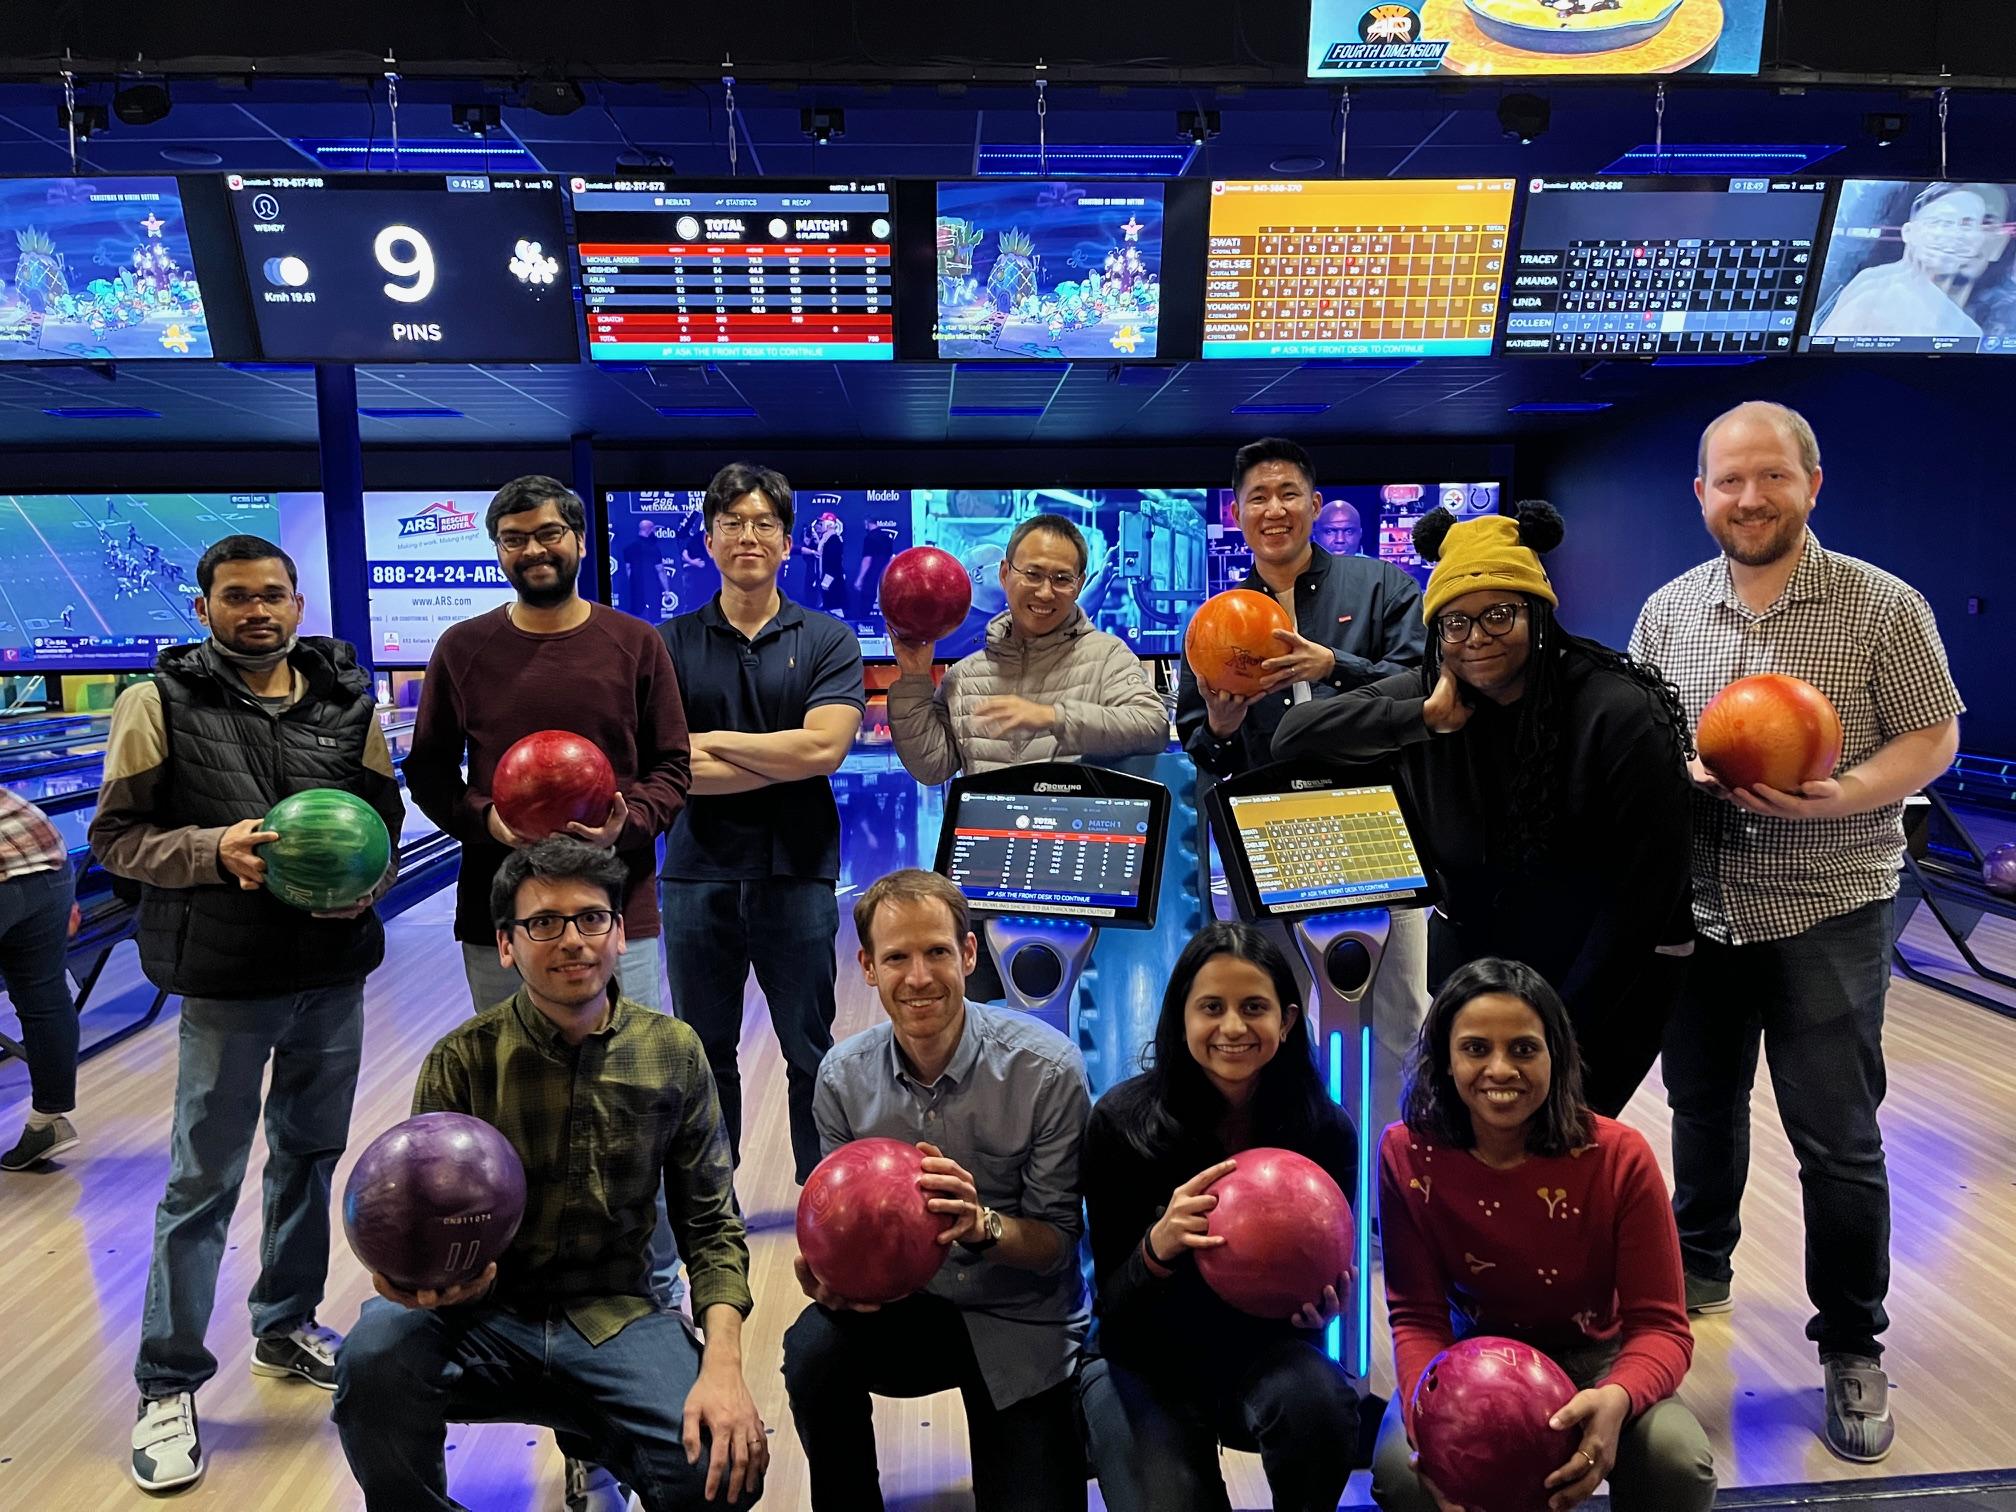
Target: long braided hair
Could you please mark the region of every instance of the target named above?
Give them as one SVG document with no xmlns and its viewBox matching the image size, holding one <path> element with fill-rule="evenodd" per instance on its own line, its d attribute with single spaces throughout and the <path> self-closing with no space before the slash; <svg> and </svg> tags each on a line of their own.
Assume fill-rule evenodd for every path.
<svg viewBox="0 0 2016 1512">
<path fill-rule="evenodd" d="M 1676 763 L 1683 765 L 1695 754 L 1686 715 L 1676 690 L 1659 672 L 1593 640 L 1566 633 L 1547 600 L 1522 594 L 1528 609 L 1530 651 L 1524 693 L 1517 703 L 1513 760 L 1503 838 L 1507 854 L 1499 859 L 1529 873 L 1547 858 L 1561 794 L 1561 747 L 1567 737 L 1564 687 L 1569 658 L 1630 678 L 1649 692 L 1653 718 L 1670 740 Z M 1518 501 L 1504 512 L 1517 521 L 1521 543 L 1541 556 L 1557 546 L 1565 534 L 1561 517 L 1546 500 Z M 1426 561 L 1438 561 L 1447 532 L 1457 521 L 1449 511 L 1439 507 L 1417 522 L 1413 535 L 1416 552 Z M 1440 675 L 1442 659 L 1440 635 L 1430 624 L 1424 666 L 1425 690 L 1432 694 Z"/>
</svg>

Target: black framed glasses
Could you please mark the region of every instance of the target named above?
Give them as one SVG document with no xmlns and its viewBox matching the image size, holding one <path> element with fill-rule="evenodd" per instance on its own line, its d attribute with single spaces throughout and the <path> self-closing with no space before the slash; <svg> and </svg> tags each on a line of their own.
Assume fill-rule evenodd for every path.
<svg viewBox="0 0 2016 1512">
<path fill-rule="evenodd" d="M 515 554 L 523 552 L 532 543 L 548 548 L 558 545 L 571 531 L 572 527 L 559 523 L 550 523 L 529 533 L 510 531 L 500 533 L 496 543 L 507 553 Z"/>
<path fill-rule="evenodd" d="M 1475 617 L 1460 613 L 1449 613 L 1438 617 L 1437 628 L 1440 641 L 1452 645 L 1464 643 L 1470 638 L 1473 625 L 1481 625 L 1490 638 L 1502 638 L 1509 634 L 1527 605 L 1507 602 L 1489 606 Z"/>
<path fill-rule="evenodd" d="M 606 908 L 586 910 L 571 914 L 543 913 L 510 921 L 514 928 L 522 929 L 531 941 L 549 943 L 560 939 L 571 922 L 584 939 L 599 938 L 607 935 L 613 927 L 617 916 L 613 910 Z"/>
</svg>

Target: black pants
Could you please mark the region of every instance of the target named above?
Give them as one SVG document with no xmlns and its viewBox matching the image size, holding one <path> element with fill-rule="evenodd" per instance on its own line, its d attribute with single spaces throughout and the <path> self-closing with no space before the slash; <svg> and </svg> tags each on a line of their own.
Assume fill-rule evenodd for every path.
<svg viewBox="0 0 2016 1512">
<path fill-rule="evenodd" d="M 1571 1019 L 1582 1060 L 1585 1099 L 1596 1112 L 1613 1119 L 1621 1113 L 1660 1056 L 1667 1026 L 1684 993 L 1690 957 L 1651 953 L 1635 982 L 1628 1002 L 1578 1008 L 1571 1005 Z M 1431 916 L 1429 950 L 1430 991 L 1435 993 L 1458 967 L 1497 952 L 1476 937 L 1477 931 L 1463 931 L 1438 912 Z"/>
<path fill-rule="evenodd" d="M 832 945 L 839 923 L 833 882 L 814 879 L 773 877 L 746 881 L 664 880 L 661 885 L 662 931 L 674 1012 L 697 1032 L 705 1048 L 735 1160 L 739 1167 L 742 1099 L 738 1054 L 746 984 L 752 965 L 786 1064 L 787 1097 L 796 1181 L 802 1184 L 820 1159 L 820 1141 L 811 1110 L 818 1067 L 832 1042 L 837 964 Z"/>
<path fill-rule="evenodd" d="M 811 1304 L 803 1311 L 784 1338 L 784 1374 L 795 1425 L 808 1461 L 813 1512 L 879 1512 L 883 1509 L 870 1396 L 917 1397 L 957 1387 L 966 1409 L 976 1512 L 1082 1512 L 1086 1505 L 1086 1466 L 1070 1380 L 1004 1408 L 994 1407 L 957 1306 L 938 1296 L 919 1294 L 870 1313 L 835 1312 Z"/>
<path fill-rule="evenodd" d="M 1218 1460 L 1219 1444 L 1261 1454 L 1274 1508 L 1282 1512 L 1334 1512 L 1343 1494 L 1359 1439 L 1358 1402 L 1340 1368 L 1311 1343 L 1288 1339 L 1270 1346 L 1209 1382 L 1134 1370 L 1107 1359 L 1091 1358 L 1081 1365 L 1077 1385 L 1089 1448 L 1108 1512 L 1229 1512 L 1229 1502 Z"/>
<path fill-rule="evenodd" d="M 1890 1199 L 1878 1113 L 1887 1086 L 1881 1039 L 1889 969 L 1890 904 L 1878 901 L 1781 940 L 1735 946 L 1699 940 L 1687 992 L 1667 1034 L 1663 1073 L 1673 1117 L 1674 1205 L 1686 1270 L 1709 1280 L 1730 1278 L 1750 1155 L 1750 1099 L 1762 1040 L 1780 1116 L 1798 1162 L 1803 1200 L 1806 1284 L 1815 1312 L 1806 1332 L 1822 1351 L 1879 1356 L 1889 1275 Z"/>
</svg>

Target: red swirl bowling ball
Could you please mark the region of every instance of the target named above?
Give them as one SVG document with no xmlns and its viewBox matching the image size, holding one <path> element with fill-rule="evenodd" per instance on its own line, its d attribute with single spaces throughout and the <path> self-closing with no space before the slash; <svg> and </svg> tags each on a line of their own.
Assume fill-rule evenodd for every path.
<svg viewBox="0 0 2016 1512">
<path fill-rule="evenodd" d="M 483 1120 L 450 1111 L 413 1116 L 377 1137 L 362 1153 L 347 1182 L 343 1202 L 344 1232 L 360 1262 L 402 1290 L 441 1289 L 473 1280 L 504 1252 L 519 1228 L 526 1201 L 526 1178 L 519 1156 L 503 1134 Z"/>
<path fill-rule="evenodd" d="M 1727 787 L 1748 789 L 1762 784 L 1781 792 L 1796 793 L 1804 783 L 1829 778 L 1841 758 L 1844 736 L 1839 715 L 1823 692 L 1801 679 L 1779 673 L 1745 677 L 1728 684 L 1703 710 L 1696 733 L 1696 745 L 1703 764 Z"/>
<path fill-rule="evenodd" d="M 821 1285 L 850 1301 L 881 1304 L 899 1300 L 924 1288 L 941 1267 L 947 1251 L 935 1238 L 950 1222 L 928 1211 L 926 1194 L 918 1185 L 924 1155 L 916 1147 L 893 1138 L 857 1139 L 839 1147 L 821 1161 L 804 1184 L 796 1211 L 796 1235 L 800 1253 Z"/>
<path fill-rule="evenodd" d="M 514 743 L 499 761 L 492 780 L 491 799 L 504 823 L 519 837 L 535 841 L 562 832 L 571 821 L 597 828 L 608 820 L 617 790 L 613 770 L 605 754 L 590 740 L 568 731 L 546 730 L 533 733 Z"/>
<path fill-rule="evenodd" d="M 912 643 L 930 643 L 943 638 L 962 624 L 972 604 L 973 583 L 965 567 L 954 556 L 936 547 L 915 546 L 898 553 L 883 571 L 878 595 L 883 617 L 895 638 Z"/>
<path fill-rule="evenodd" d="M 1580 1431 L 1549 1429 L 1547 1421 L 1577 1393 L 1573 1382 L 1550 1358 L 1523 1342 L 1481 1335 L 1458 1343 L 1434 1357 L 1424 1371 L 1412 1395 L 1413 1442 L 1420 1458 L 1420 1469 L 1446 1499 L 1470 1512 L 1542 1512 L 1549 1500 L 1545 1479 L 1572 1459 L 1580 1442 Z"/>
<path fill-rule="evenodd" d="M 1314 1162 L 1285 1148 L 1258 1147 L 1235 1154 L 1236 1168 L 1208 1188 L 1218 1203 L 1208 1216 L 1208 1234 L 1225 1238 L 1225 1244 L 1195 1251 L 1197 1267 L 1204 1281 L 1228 1304 L 1251 1315 L 1281 1321 L 1291 1318 L 1304 1304 L 1320 1303 L 1325 1286 L 1335 1287 L 1341 1302 L 1346 1296 L 1355 1224 L 1346 1198 L 1330 1175 Z"/>
<path fill-rule="evenodd" d="M 1286 648 L 1274 635 L 1275 630 L 1293 631 L 1295 627 L 1286 610 L 1270 595 L 1247 589 L 1231 589 L 1210 597 L 1195 611 L 1185 632 L 1184 656 L 1194 674 L 1214 691 L 1250 696 L 1259 692 L 1266 675 L 1261 669 L 1262 662 L 1285 654 Z"/>
</svg>

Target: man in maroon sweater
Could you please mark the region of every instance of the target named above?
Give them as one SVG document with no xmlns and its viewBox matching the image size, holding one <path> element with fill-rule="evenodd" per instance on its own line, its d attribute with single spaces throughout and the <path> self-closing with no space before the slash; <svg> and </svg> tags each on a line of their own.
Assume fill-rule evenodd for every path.
<svg viewBox="0 0 2016 1512">
<path fill-rule="evenodd" d="M 655 894 L 655 844 L 684 804 L 689 782 L 688 733 L 676 673 L 663 643 L 648 623 L 580 598 L 576 585 L 584 545 L 585 513 L 580 498 L 552 477 L 518 477 L 497 492 L 485 517 L 501 568 L 516 590 L 516 601 L 454 626 L 442 635 L 430 660 L 404 771 L 410 793 L 424 814 L 463 843 L 455 922 L 475 1010 L 483 1011 L 517 992 L 517 974 L 501 963 L 488 909 L 488 891 L 497 868 L 517 840 L 496 813 L 488 793 L 498 760 L 518 739 L 542 729 L 567 729 L 592 741 L 610 758 L 620 792 L 609 818 L 599 829 L 571 826 L 583 840 L 615 848 L 630 873 L 623 920 L 629 945 L 620 974 L 622 995 L 651 1008 L 662 1008 L 655 943 L 661 929 Z"/>
<path fill-rule="evenodd" d="M 510 849 L 523 843 L 496 814 L 489 795 L 497 763 L 514 742 L 538 730 L 563 728 L 593 741 L 610 759 L 620 792 L 602 827 L 569 826 L 591 844 L 614 847 L 629 873 L 623 916 L 628 946 L 619 963 L 620 993 L 631 1001 L 661 1011 L 655 843 L 683 806 L 690 778 L 687 728 L 676 674 L 666 646 L 648 622 L 580 598 L 576 587 L 587 525 L 582 500 L 554 478 L 532 475 L 509 481 L 493 497 L 485 519 L 501 568 L 516 590 L 516 601 L 450 628 L 439 640 L 428 667 L 405 770 L 409 792 L 424 814 L 462 842 L 455 923 L 475 1011 L 482 1012 L 518 992 L 518 972 L 502 962 L 488 905 L 491 882 Z M 629 1505 L 628 1494 L 605 1469 L 585 1462 L 579 1443 L 564 1439 L 568 1512 L 597 1512 Z M 662 1202 L 652 1245 L 652 1290 L 662 1306 L 677 1306 L 679 1262 Z"/>
</svg>

